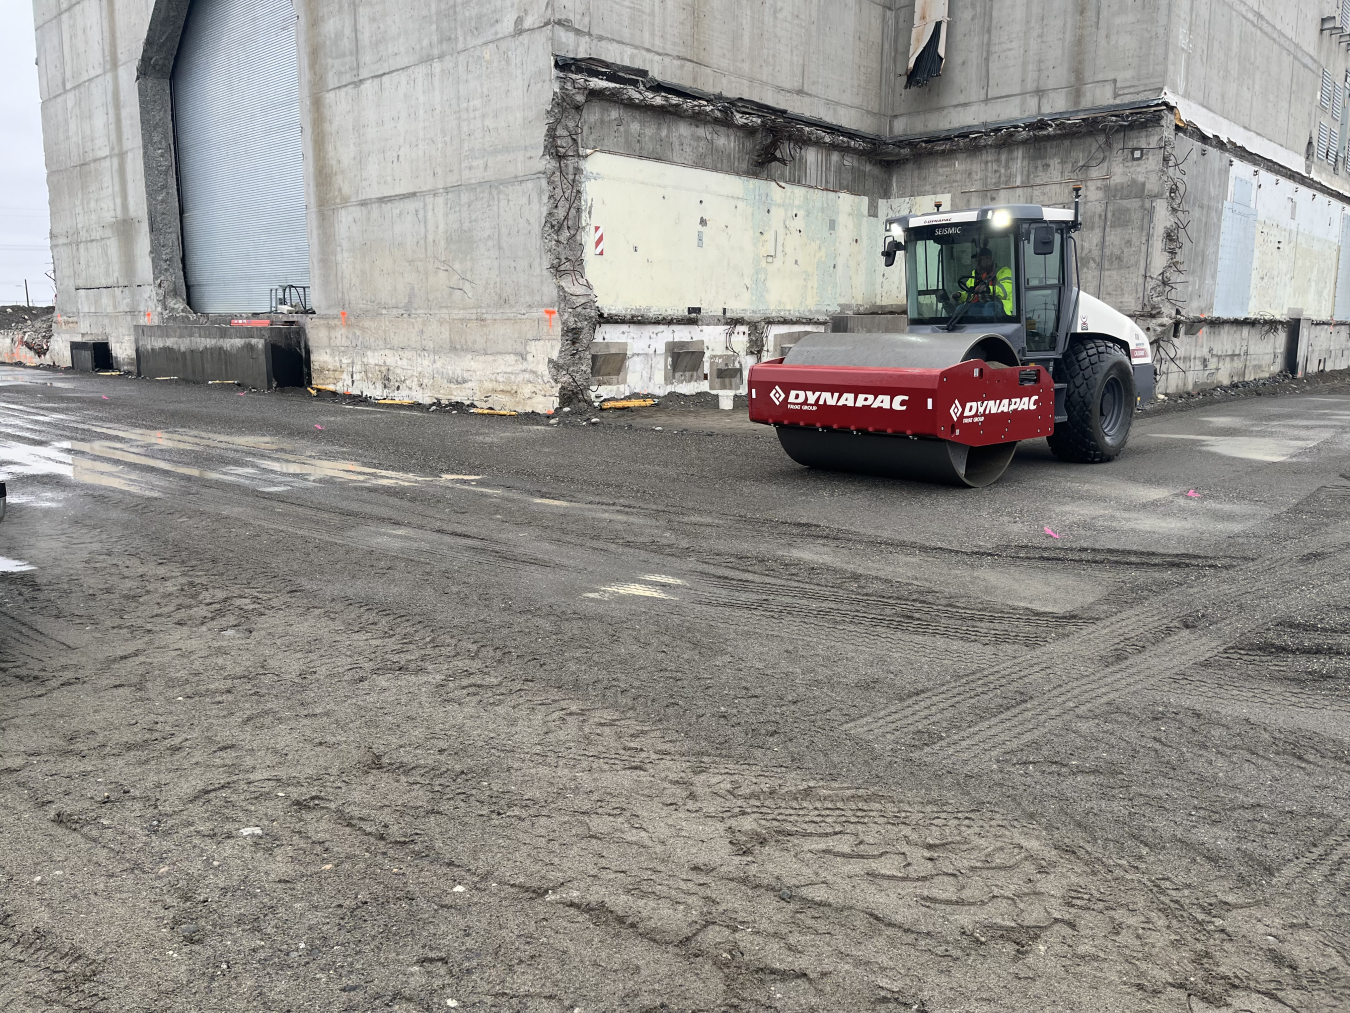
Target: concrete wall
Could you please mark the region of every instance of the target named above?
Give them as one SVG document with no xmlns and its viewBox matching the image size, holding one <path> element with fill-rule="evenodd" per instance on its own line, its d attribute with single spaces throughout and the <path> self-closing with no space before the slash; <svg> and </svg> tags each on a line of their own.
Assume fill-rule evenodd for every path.
<svg viewBox="0 0 1350 1013">
<path fill-rule="evenodd" d="M 891 134 L 919 134 L 1158 97 L 1166 77 L 1167 47 L 1161 37 L 1171 0 L 1135 0 L 1129 4 L 1093 0 L 999 0 L 995 2 L 952 1 L 943 74 L 922 88 L 903 89 L 914 1 L 904 0 L 896 5 L 893 49 L 900 58 L 892 73 L 888 109 Z"/>
<path fill-rule="evenodd" d="M 595 377 L 591 388 L 595 396 L 605 398 L 642 394 L 661 396 L 672 392 L 686 394 L 714 391 L 726 398 L 745 393 L 749 365 L 782 354 L 782 336 L 827 329 L 825 322 L 772 324 L 759 333 L 742 324 L 667 324 L 614 322 L 599 324 L 592 347 L 625 355 L 623 372 L 616 378 Z M 672 353 L 677 349 L 695 349 L 703 354 L 693 375 L 672 372 Z"/>
<path fill-rule="evenodd" d="M 1160 44 L 1167 47 L 1167 91 L 1194 102 L 1239 128 L 1284 149 L 1291 168 L 1303 168 L 1308 140 L 1316 137 L 1318 122 L 1340 126 L 1319 103 L 1323 67 L 1329 71 L 1336 86 L 1345 85 L 1350 55 L 1334 36 L 1320 31 L 1321 17 L 1337 13 L 1340 5 L 1319 0 L 1182 0 L 1173 4 Z M 1311 174 L 1342 191 L 1350 181 L 1342 164 L 1338 171 L 1328 161 L 1312 160 Z M 1346 131 L 1341 129 L 1340 150 L 1345 151 Z"/>
<path fill-rule="evenodd" d="M 1156 363 L 1159 393 L 1168 395 L 1274 376 L 1293 366 L 1292 372 L 1298 375 L 1350 368 L 1350 322 L 1306 319 L 1299 322 L 1280 318 L 1203 320 L 1191 318 L 1179 326 L 1180 334 L 1163 342 Z"/>
<path fill-rule="evenodd" d="M 891 176 L 887 166 L 862 154 L 814 145 L 803 145 L 789 162 L 764 164 L 757 160 L 765 142 L 756 132 L 671 114 L 665 111 L 625 105 L 599 97 L 590 97 L 582 112 L 582 149 L 589 151 L 604 151 L 791 183 L 880 197 L 890 196 Z"/>
<path fill-rule="evenodd" d="M 131 327 L 155 307 L 149 257 L 135 72 L 150 13 L 151 0 L 34 0 L 43 130 L 51 210 L 51 245 L 57 283 L 57 319 L 50 358 L 60 364 L 69 365 L 68 342 L 73 339 L 109 341 L 118 365 L 135 361 Z"/>
<path fill-rule="evenodd" d="M 1185 236 L 1185 283 L 1181 308 L 1185 313 L 1226 317 L 1285 317 L 1292 307 L 1313 318 L 1350 317 L 1350 277 L 1343 277 L 1350 259 L 1343 247 L 1350 204 L 1258 165 L 1183 137 L 1177 137 L 1177 154 L 1184 160 L 1188 225 Z"/>
<path fill-rule="evenodd" d="M 299 4 L 307 102 L 315 317 L 308 322 L 314 381 L 368 394 L 450 398 L 518 408 L 551 408 L 556 389 L 547 364 L 559 344 L 548 310 L 556 305 L 555 282 L 547 270 L 542 238 L 547 188 L 543 149 L 552 88 L 552 31 L 544 1 L 510 5 L 482 0 L 444 4 L 313 0 Z"/>
<path fill-rule="evenodd" d="M 794 0 L 770 3 L 758 0 L 555 0 L 555 52 L 570 56 L 590 56 L 645 69 L 659 79 L 730 96 L 743 97 L 849 127 L 883 134 L 889 129 L 885 109 L 893 85 L 896 8 L 905 5 L 892 0 Z"/>
<path fill-rule="evenodd" d="M 1028 203 L 1071 208 L 1073 181 L 1083 182 L 1083 229 L 1077 234 L 1081 287 L 1129 315 L 1145 316 L 1145 270 L 1156 270 L 1156 260 L 1147 265 L 1150 216 L 1163 193 L 1161 135 L 1170 135 L 1170 124 L 1151 117 L 1151 122 L 1130 127 L 1105 128 L 1075 135 L 1007 142 L 970 143 L 931 155 L 920 153 L 893 169 L 892 193 L 898 196 L 949 193 L 944 206 L 956 209 L 995 203 Z M 1142 158 L 1135 162 L 1129 154 L 1136 147 L 1142 149 Z"/>
</svg>

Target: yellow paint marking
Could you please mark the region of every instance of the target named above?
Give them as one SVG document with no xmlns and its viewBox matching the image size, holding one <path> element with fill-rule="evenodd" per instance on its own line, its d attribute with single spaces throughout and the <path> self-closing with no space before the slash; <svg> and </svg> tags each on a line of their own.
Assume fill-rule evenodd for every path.
<svg viewBox="0 0 1350 1013">
<path fill-rule="evenodd" d="M 606 402 L 600 405 L 600 409 L 623 409 L 654 406 L 658 399 L 650 398 L 648 399 L 637 399 L 621 400 Z"/>
<path fill-rule="evenodd" d="M 386 399 L 376 399 L 375 403 L 380 404 L 411 405 L 416 404 L 416 402 L 412 400 Z"/>
<path fill-rule="evenodd" d="M 499 410 L 483 408 L 471 408 L 469 413 L 479 414 L 501 416 L 517 416 L 519 413 L 515 411 Z"/>
</svg>

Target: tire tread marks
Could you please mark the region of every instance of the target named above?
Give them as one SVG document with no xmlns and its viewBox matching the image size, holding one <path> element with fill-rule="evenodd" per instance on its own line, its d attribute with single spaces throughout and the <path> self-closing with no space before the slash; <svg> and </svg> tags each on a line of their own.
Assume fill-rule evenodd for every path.
<svg viewBox="0 0 1350 1013">
<path fill-rule="evenodd" d="M 894 705 L 844 725 L 845 730 L 861 737 L 912 740 L 930 729 L 956 729 L 938 749 L 949 755 L 970 758 L 1012 748 L 1041 734 L 1052 722 L 1181 672 L 1217 654 L 1241 636 L 1278 621 L 1281 613 L 1324 592 L 1325 585 L 1343 577 L 1336 555 L 1311 562 L 1298 558 L 1265 565 L 1252 580 L 1254 567 L 1245 569 L 1236 580 L 1199 590 L 1183 585 L 1152 602 L 1127 610 L 1089 630 L 1066 636 L 1024 657 L 1012 659 L 910 697 Z M 990 698 L 1015 698 L 997 716 L 967 720 Z M 1206 621 L 1207 615 L 1225 616 L 1216 623 Z"/>
<path fill-rule="evenodd" d="M 1276 885 L 1288 888 L 1303 887 L 1318 891 L 1329 889 L 1343 895 L 1350 887 L 1350 818 L 1341 822 L 1317 847 L 1286 865 L 1276 876 Z"/>
<path fill-rule="evenodd" d="M 97 983 L 101 965 L 73 947 L 63 947 L 53 943 L 40 929 L 22 930 L 15 925 L 12 913 L 0 912 L 0 1007 L 13 1010 L 41 1008 L 101 1013 L 112 1009 L 110 996 Z"/>
</svg>

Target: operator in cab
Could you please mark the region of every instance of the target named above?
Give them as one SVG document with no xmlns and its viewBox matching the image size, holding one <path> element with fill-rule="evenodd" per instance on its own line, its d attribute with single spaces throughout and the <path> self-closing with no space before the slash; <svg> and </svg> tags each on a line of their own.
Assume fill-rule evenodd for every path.
<svg viewBox="0 0 1350 1013">
<path fill-rule="evenodd" d="M 961 280 L 958 297 L 961 301 L 979 304 L 970 311 L 972 316 L 981 315 L 1011 317 L 1013 313 L 1013 275 L 1010 265 L 996 266 L 994 255 L 989 247 L 983 246 L 977 251 L 975 268 L 971 275 Z"/>
</svg>

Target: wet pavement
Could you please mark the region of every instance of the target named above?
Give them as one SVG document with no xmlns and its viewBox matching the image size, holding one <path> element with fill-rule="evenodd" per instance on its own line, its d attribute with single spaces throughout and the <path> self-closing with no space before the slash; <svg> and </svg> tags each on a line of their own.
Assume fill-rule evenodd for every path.
<svg viewBox="0 0 1350 1013">
<path fill-rule="evenodd" d="M 9 514 L 0 526 L 0 985 L 4 1010 L 540 1010 L 1327 1011 L 1350 1008 L 1350 381 L 1140 415 L 1127 452 L 1108 466 L 1065 465 L 1029 442 L 997 485 L 970 491 L 803 470 L 741 412 L 677 405 L 583 415 L 493 417 L 314 396 L 0 367 L 0 473 L 9 483 Z"/>
</svg>

